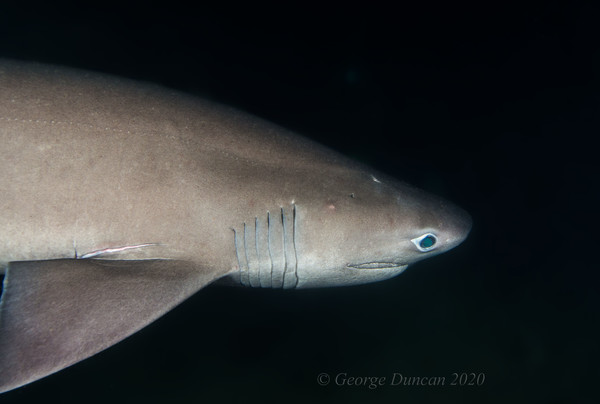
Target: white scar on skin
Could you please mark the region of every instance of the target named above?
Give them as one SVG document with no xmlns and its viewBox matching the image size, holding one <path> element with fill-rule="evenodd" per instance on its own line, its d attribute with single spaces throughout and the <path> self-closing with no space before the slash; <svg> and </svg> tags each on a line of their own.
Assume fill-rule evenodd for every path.
<svg viewBox="0 0 600 404">
<path fill-rule="evenodd" d="M 157 246 L 157 243 L 147 243 L 143 244 L 133 245 L 128 246 L 124 246 L 111 248 L 107 248 L 90 252 L 83 255 L 77 258 L 81 259 L 85 259 L 95 257 L 104 254 L 116 253 L 128 250 L 146 247 L 151 246 Z"/>
<path fill-rule="evenodd" d="M 382 182 L 375 177 L 376 176 L 371 175 L 372 180 L 377 183 L 381 183 Z"/>
</svg>

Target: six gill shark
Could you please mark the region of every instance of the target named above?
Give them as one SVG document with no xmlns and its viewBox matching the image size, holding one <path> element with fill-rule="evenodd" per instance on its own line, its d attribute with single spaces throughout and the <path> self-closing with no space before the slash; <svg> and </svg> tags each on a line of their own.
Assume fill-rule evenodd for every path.
<svg viewBox="0 0 600 404">
<path fill-rule="evenodd" d="M 359 284 L 388 279 L 401 273 L 410 264 L 451 249 L 464 241 L 472 224 L 468 214 L 452 204 L 369 169 L 315 143 L 245 113 L 159 87 L 101 75 L 50 66 L 0 60 L 0 265 L 5 273 L 0 309 L 0 392 L 11 390 L 46 376 L 102 351 L 152 322 L 202 288 L 217 280 L 254 287 L 290 289 Z"/>
</svg>

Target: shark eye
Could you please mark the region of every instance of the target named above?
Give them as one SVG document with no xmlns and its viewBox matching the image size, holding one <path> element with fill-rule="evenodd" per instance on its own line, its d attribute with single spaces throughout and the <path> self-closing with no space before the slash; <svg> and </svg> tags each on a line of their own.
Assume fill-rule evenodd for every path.
<svg viewBox="0 0 600 404">
<path fill-rule="evenodd" d="M 425 252 L 433 250 L 435 247 L 437 242 L 437 238 L 434 234 L 430 233 L 426 233 L 426 234 L 411 240 L 415 245 L 421 252 Z"/>
</svg>

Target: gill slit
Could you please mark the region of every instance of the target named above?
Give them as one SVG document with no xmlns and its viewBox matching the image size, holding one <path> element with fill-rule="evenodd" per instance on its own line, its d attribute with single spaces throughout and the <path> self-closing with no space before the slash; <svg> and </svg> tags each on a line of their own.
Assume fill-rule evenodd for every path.
<svg viewBox="0 0 600 404">
<path fill-rule="evenodd" d="M 258 269 L 258 284 L 261 285 L 261 274 L 260 267 L 261 269 L 260 261 L 261 263 L 260 258 L 258 242 L 259 235 L 258 234 L 258 217 L 255 216 L 255 248 L 257 257 Z"/>
<path fill-rule="evenodd" d="M 270 213 L 271 212 L 267 211 L 267 243 L 270 262 L 270 273 L 271 283 L 270 282 L 271 286 L 273 282 L 273 260 L 271 246 L 271 224 Z"/>
<path fill-rule="evenodd" d="M 287 253 L 286 236 L 286 232 L 285 215 L 283 207 L 280 208 L 281 213 L 282 233 L 283 256 L 284 260 L 284 267 L 282 277 L 282 288 L 284 287 L 288 264 Z"/>
<path fill-rule="evenodd" d="M 252 285 L 250 283 L 250 273 L 251 271 L 249 257 L 248 259 L 247 239 L 246 233 L 247 231 L 247 226 L 245 222 L 243 223 L 244 233 L 244 244 L 243 242 L 244 248 L 244 253 L 246 261 L 247 273 L 247 277 L 248 285 Z"/>
<path fill-rule="evenodd" d="M 254 235 L 251 234 L 250 224 L 243 222 L 243 238 L 238 229 L 233 228 L 236 259 L 240 273 L 240 280 L 243 285 L 254 287 L 272 287 L 281 280 L 281 288 L 295 288 L 299 284 L 297 243 L 298 235 L 298 214 L 296 205 L 292 204 L 290 213 L 285 207 L 281 207 L 277 218 L 271 217 L 270 211 L 267 211 L 266 224 L 266 247 L 262 243 L 260 235 L 264 235 L 265 230 L 259 222 L 258 215 L 254 219 Z M 277 232 L 281 231 L 281 245 L 272 237 L 278 237 Z M 248 238 L 254 236 L 254 242 Z M 296 279 L 285 279 L 292 276 Z M 269 264 L 265 263 L 268 256 Z M 256 274 L 252 273 L 253 270 L 259 272 Z M 278 278 L 274 283 L 274 276 Z M 261 248 L 266 249 L 261 252 Z"/>
<path fill-rule="evenodd" d="M 293 218 L 292 240 L 294 255 L 295 269 L 294 267 L 295 277 L 295 283 L 294 288 L 296 288 L 299 280 L 297 272 L 298 266 L 298 261 L 296 243 L 297 218 L 296 206 L 297 205 L 293 204 L 292 212 Z"/>
<path fill-rule="evenodd" d="M 238 263 L 238 268 L 241 275 L 242 268 L 239 255 L 238 239 L 236 230 L 234 229 L 236 228 L 231 228 L 232 232 L 233 230 L 234 238 L 234 242 L 236 258 Z"/>
</svg>

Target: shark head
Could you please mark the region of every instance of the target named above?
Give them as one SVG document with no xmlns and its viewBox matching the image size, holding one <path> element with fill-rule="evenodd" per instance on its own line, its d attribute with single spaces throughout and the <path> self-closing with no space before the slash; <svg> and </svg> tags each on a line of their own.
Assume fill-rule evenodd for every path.
<svg viewBox="0 0 600 404">
<path fill-rule="evenodd" d="M 388 279 L 401 273 L 411 264 L 447 251 L 459 245 L 468 235 L 472 222 L 468 213 L 451 203 L 408 185 L 379 175 L 376 177 L 364 171 L 351 170 L 321 185 L 322 189 L 314 189 L 312 193 L 322 196 L 296 206 L 296 221 L 297 288 L 354 285 Z"/>
</svg>

